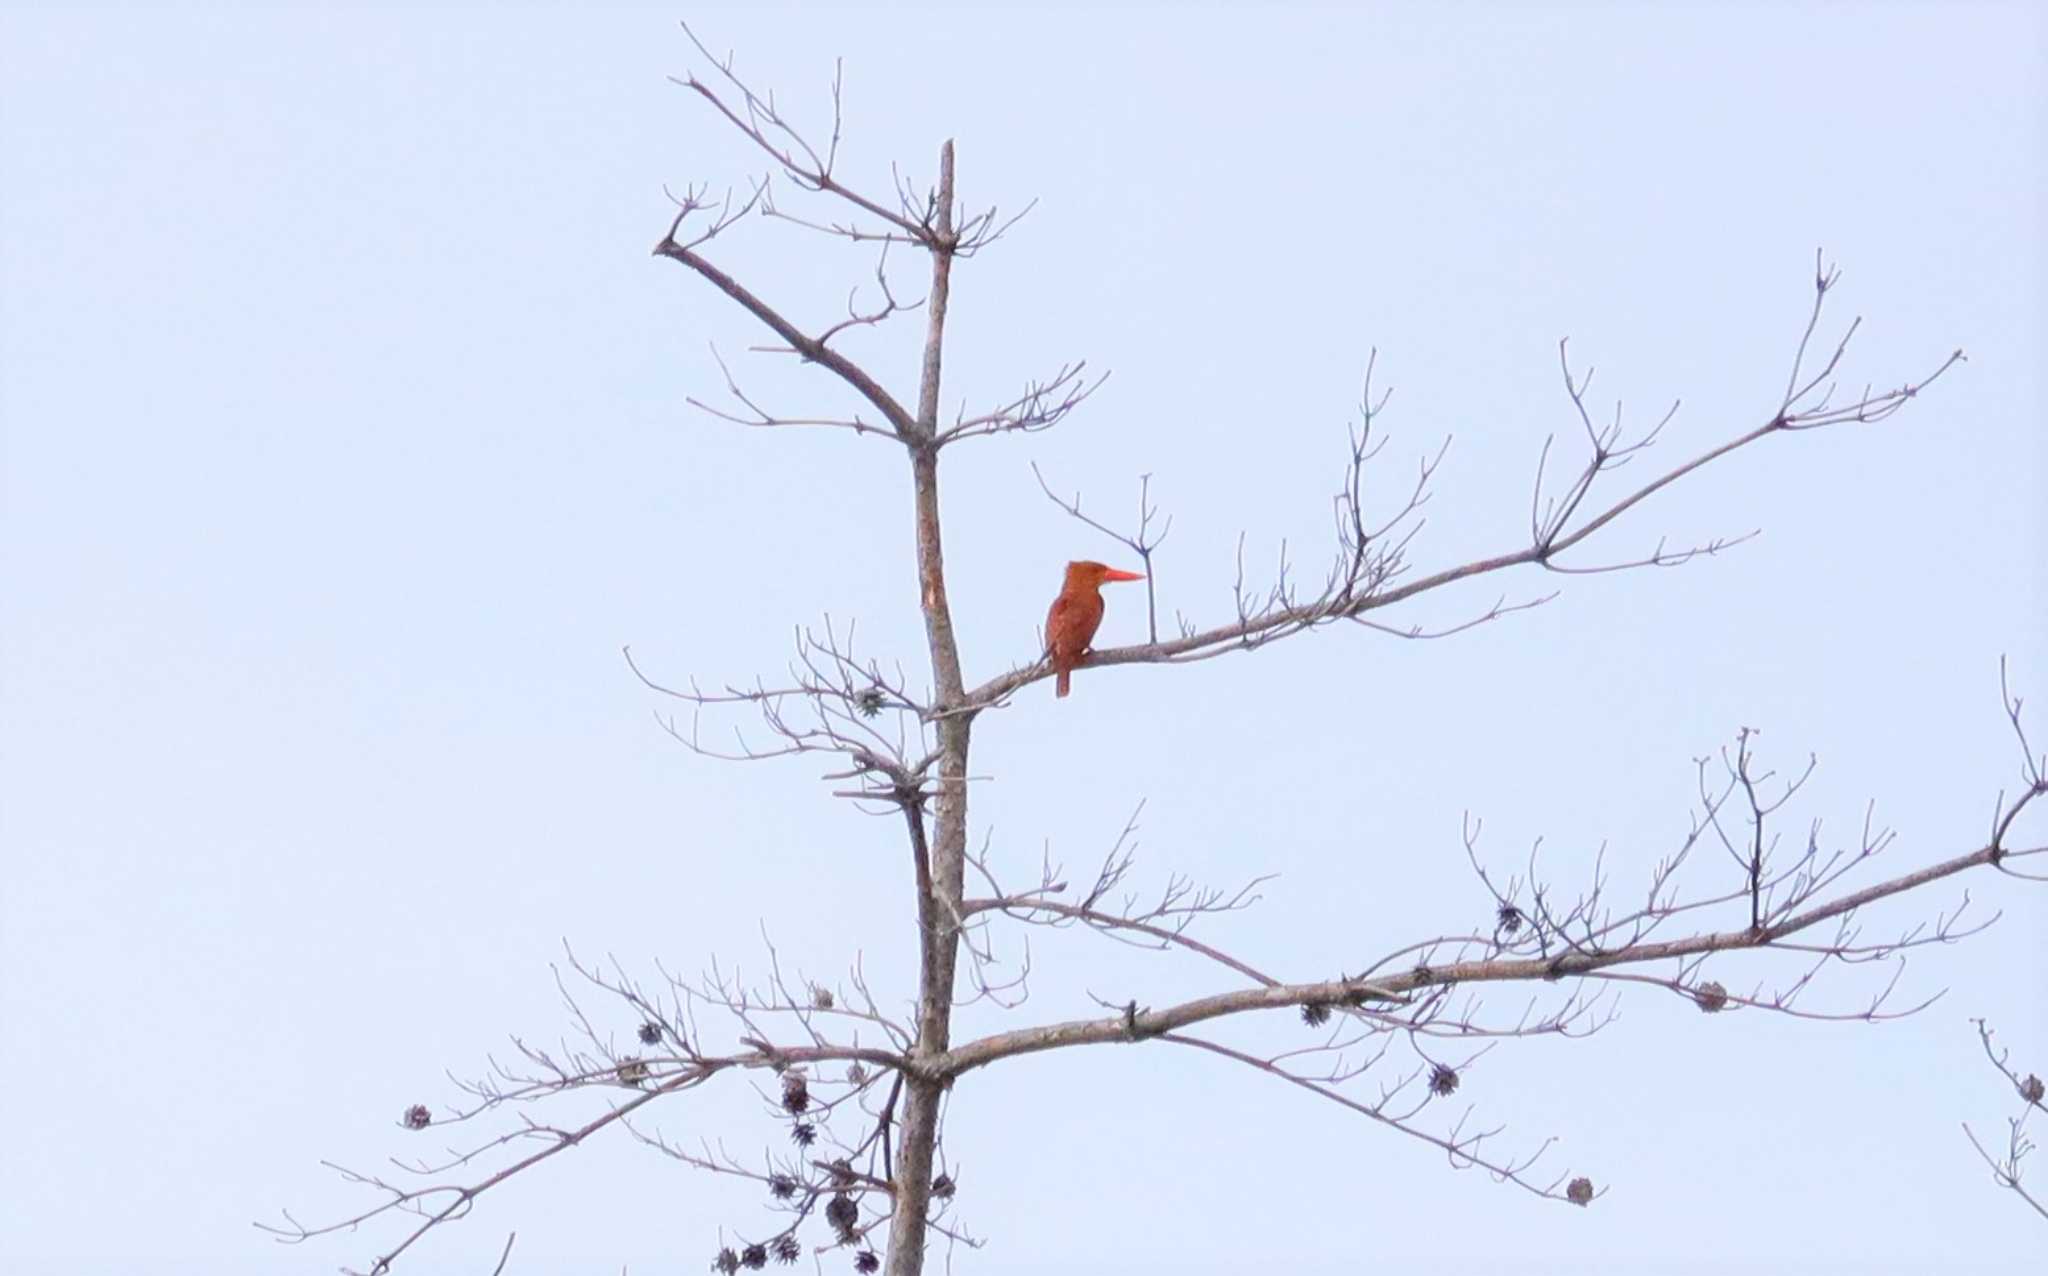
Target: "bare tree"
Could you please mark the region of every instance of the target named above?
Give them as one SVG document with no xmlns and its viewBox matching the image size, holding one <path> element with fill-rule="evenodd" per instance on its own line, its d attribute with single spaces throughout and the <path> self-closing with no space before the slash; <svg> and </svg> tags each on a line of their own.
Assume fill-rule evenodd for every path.
<svg viewBox="0 0 2048 1276">
<path fill-rule="evenodd" d="M 685 189 L 653 253 L 699 279 L 772 337 L 770 349 L 835 381 L 847 406 L 789 415 L 745 388 L 724 363 L 726 400 L 698 407 L 752 428 L 839 428 L 900 450 L 913 477 L 914 561 L 929 664 L 916 675 L 858 651 L 851 625 L 801 630 L 787 677 L 712 687 L 662 678 L 626 653 L 631 671 L 680 714 L 662 716 L 674 739 L 709 758 L 831 757 L 833 793 L 901 822 L 919 965 L 915 995 L 872 989 L 859 966 L 829 985 L 785 973 L 771 945 L 767 979 L 750 983 L 716 964 L 699 978 L 568 956 L 560 978 L 576 1039 L 554 1050 L 521 1039 L 449 1109 L 410 1108 L 402 1126 L 476 1132 L 442 1157 L 399 1161 L 392 1173 L 339 1172 L 374 1193 L 367 1208 L 323 1225 L 273 1224 L 290 1241 L 389 1220 L 395 1231 L 368 1269 L 379 1274 L 492 1189 L 616 1127 L 685 1164 L 758 1182 L 771 1213 L 712 1256 L 726 1273 L 840 1250 L 858 1271 L 919 1274 L 931 1239 L 978 1244 L 959 1219 L 942 1129 L 948 1100 L 981 1070 L 1039 1052 L 1135 1041 L 1218 1057 L 1302 1090 L 1536 1196 L 1585 1207 L 1605 1191 L 1591 1175 L 1549 1165 L 1550 1138 L 1516 1142 L 1448 1099 L 1500 1039 L 1588 1034 L 1607 1024 L 1625 985 L 1681 996 L 1709 1015 L 1751 1010 L 1812 1019 L 1884 1019 L 1918 1008 L 1898 992 L 1904 952 L 1961 940 L 1988 922 L 1930 903 L 1905 931 L 1866 937 L 1858 910 L 1980 870 L 2015 878 L 2048 847 L 2018 842 L 2015 825 L 2048 787 L 2010 694 L 2005 697 L 2026 770 L 1980 838 L 1904 865 L 1870 816 L 1846 846 L 1791 813 L 1812 763 L 1782 775 L 1764 762 L 1748 729 L 1697 768 L 1697 807 L 1688 835 L 1654 861 L 1600 862 L 1586 881 L 1554 882 L 1535 851 L 1510 869 L 1493 862 L 1469 818 L 1463 840 L 1491 926 L 1402 936 L 1343 970 L 1275 972 L 1197 935 L 1198 923 L 1252 904 L 1258 883 L 1212 888 L 1175 875 L 1151 895 L 1133 887 L 1135 816 L 1097 867 L 1072 877 L 1048 861 L 1018 878 L 971 835 L 972 737 L 1020 692 L 1052 674 L 1040 655 L 970 683 L 949 606 L 939 499 L 942 455 L 960 442 L 1050 429 L 1082 404 L 1101 380 L 1076 360 L 986 407 L 947 410 L 941 396 L 954 269 L 999 241 L 1018 217 L 959 204 L 954 144 L 942 145 L 930 185 L 897 174 L 887 194 L 860 189 L 840 171 L 839 84 L 822 140 L 698 43 L 710 70 L 677 81 L 766 158 L 767 171 L 737 195 Z M 1486 557 L 1434 567 L 1419 563 L 1419 530 L 1440 451 L 1380 492 L 1386 396 L 1368 384 L 1333 494 L 1329 563 L 1305 575 L 1284 557 L 1270 583 L 1253 585 L 1243 568 L 1221 618 L 1160 621 L 1159 552 L 1170 528 L 1141 480 L 1135 526 L 1101 523 L 1038 476 L 1050 501 L 1138 555 L 1148 570 L 1148 640 L 1092 652 L 1084 667 L 1182 663 L 1246 652 L 1322 626 L 1348 624 L 1406 638 L 1442 637 L 1548 601 L 1554 593 L 1508 594 L 1450 626 L 1424 629 L 1401 606 L 1473 578 L 1583 575 L 1680 564 L 1744 537 L 1598 557 L 1618 519 L 1728 455 L 1787 434 L 1889 419 L 1963 359 L 1958 351 L 1891 389 L 1850 388 L 1845 366 L 1858 323 L 1822 335 L 1838 274 L 1818 258 L 1781 396 L 1759 407 L 1756 423 L 1673 467 L 1648 474 L 1649 450 L 1678 408 L 1641 428 L 1597 412 L 1563 342 L 1557 359 L 1578 436 L 1541 445 L 1522 539 Z M 1030 972 L 997 965 L 993 945 L 1004 926 L 1074 927 L 1213 967 L 1215 992 L 1172 1004 L 1104 1003 L 1100 1014 L 954 1040 L 956 1007 L 1024 1004 Z M 800 319 L 717 264 L 719 238 L 760 217 L 875 254 L 872 278 L 831 322 Z M 673 1138 L 651 1123 L 660 1110 L 744 1073 L 789 1143 L 754 1158 Z M 844 334 L 916 318 L 923 328 L 918 384 L 901 389 L 844 351 Z M 1256 1050 L 1214 1036 L 1222 1021 L 1260 1017 Z M 755 715 L 756 733 L 706 736 L 705 723 L 730 712 Z M 924 295 L 908 299 L 894 274 L 907 256 L 923 263 Z M 1498 984 L 1528 985 L 1531 998 L 1503 1012 L 1483 995 Z M 1738 956 L 1747 952 L 1756 969 L 1737 984 Z"/>
</svg>

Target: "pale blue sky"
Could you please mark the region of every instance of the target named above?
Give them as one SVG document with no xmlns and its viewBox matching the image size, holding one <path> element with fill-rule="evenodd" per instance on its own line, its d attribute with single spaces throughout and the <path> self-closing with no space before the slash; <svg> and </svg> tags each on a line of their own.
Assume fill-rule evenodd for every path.
<svg viewBox="0 0 2048 1276">
<path fill-rule="evenodd" d="M 722 767 L 661 736 L 617 651 L 629 641 L 653 671 L 719 680 L 782 669 L 793 625 L 854 616 L 873 651 L 921 666 L 901 457 L 873 440 L 741 431 L 693 415 L 683 398 L 717 391 L 714 339 L 777 405 L 834 406 L 830 383 L 742 351 L 757 334 L 682 269 L 647 255 L 666 222 L 662 183 L 740 183 L 758 164 L 667 76 L 691 65 L 676 8 L 8 8 L 0 13 L 0 409 L 5 452 L 0 788 L 0 1256 L 19 1273 L 316 1272 L 369 1261 L 382 1232 L 280 1250 L 248 1226 L 284 1207 L 318 1220 L 359 1201 L 316 1165 L 415 1151 L 391 1122 L 516 1034 L 563 1028 L 548 969 L 564 941 L 641 967 L 759 960 L 764 923 L 787 961 L 829 978 L 859 955 L 879 990 L 907 996 L 912 949 L 896 825 L 852 815 L 805 764 Z M 956 280 L 952 391 L 983 403 L 1075 356 L 1116 375 L 1058 432 L 948 453 L 949 564 L 970 679 L 1024 660 L 1064 559 L 1109 554 L 1039 496 L 1028 463 L 1115 514 L 1146 471 L 1176 526 L 1159 570 L 1165 603 L 1206 621 L 1226 616 L 1236 538 L 1264 565 L 1284 538 L 1315 562 L 1367 348 L 1393 387 L 1391 469 L 1453 436 L 1418 563 L 1514 547 L 1544 434 L 1575 429 L 1554 369 L 1561 335 L 1635 411 L 1686 400 L 1663 452 L 1683 456 L 1768 417 L 1801 321 L 1816 244 L 1846 271 L 1834 318 L 1867 317 L 1850 375 L 1893 382 L 1964 346 L 1972 362 L 1887 425 L 1770 441 L 1614 528 L 1613 551 L 1762 526 L 1758 542 L 1678 571 L 1569 580 L 1554 605 L 1439 644 L 1333 631 L 1191 668 L 1085 671 L 1064 703 L 1037 687 L 978 729 L 976 824 L 1010 865 L 1096 856 L 1142 797 L 1145 880 L 1279 875 L 1258 908 L 1210 932 L 1269 968 L 1308 978 L 1486 915 L 1457 839 L 1469 809 L 1504 863 L 1544 834 L 1564 874 L 1604 839 L 1617 877 L 1633 882 L 1685 829 L 1694 759 L 1753 725 L 1771 762 L 1822 762 L 1799 812 L 1849 836 L 1873 796 L 1902 866 L 1973 848 L 2016 762 L 1997 703 L 1997 658 L 2048 707 L 2043 411 L 2044 22 L 2031 5 L 1725 7 L 694 11 L 705 37 L 815 121 L 836 55 L 846 59 L 849 176 L 884 187 L 891 160 L 922 176 L 951 135 L 968 200 L 1039 209 Z M 1913 959 L 1906 989 L 1950 994 L 1917 1020 L 1877 1028 L 1700 1014 L 1646 994 L 1593 1041 L 1509 1044 L 1460 1093 L 1613 1190 L 1585 1213 L 1526 1197 L 1337 1110 L 1194 1059 L 1128 1049 L 1029 1059 L 961 1084 L 950 1133 L 963 1221 L 990 1241 L 957 1272 L 1248 1270 L 2012 1270 L 2048 1233 L 1988 1182 L 1957 1128 L 2007 1111 L 1966 1020 L 1981 1014 L 2048 1071 L 2048 895 L 1987 878 L 1922 901 L 2006 909 L 1991 934 Z M 516 1227 L 521 1271 L 702 1270 L 720 1229 L 759 1224 L 758 1194 L 614 1141 L 495 1196 L 402 1271 L 483 1272 Z M 1068 933 L 1037 936 L 1035 1018 L 1212 989 L 1207 972 Z M 718 257 L 797 311 L 828 314 L 870 259 L 751 222 Z M 676 1111 L 672 1130 L 748 1150 L 781 1134 L 732 1097 Z M 915 367 L 907 333 L 861 346 L 899 386 Z M 1492 600 L 1485 588 L 1412 614 L 1425 623 Z M 1141 634 L 1127 595 L 1104 638 Z"/>
</svg>

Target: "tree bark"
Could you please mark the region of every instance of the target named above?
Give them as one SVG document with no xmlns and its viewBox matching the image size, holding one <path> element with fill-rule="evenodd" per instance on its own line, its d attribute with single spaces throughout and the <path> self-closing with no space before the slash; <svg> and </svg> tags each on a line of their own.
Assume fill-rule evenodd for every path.
<svg viewBox="0 0 2048 1276">
<path fill-rule="evenodd" d="M 970 716 L 959 712 L 966 697 L 946 590 L 939 502 L 937 429 L 944 335 L 954 248 L 954 147 L 950 140 L 942 146 L 927 332 L 922 361 L 917 419 L 919 438 L 911 447 L 919 597 L 927 631 L 935 689 L 940 764 L 931 837 L 923 837 L 923 812 L 912 811 L 914 850 L 926 858 L 919 888 L 930 893 L 920 900 L 920 987 L 917 1040 L 911 1055 L 918 1060 L 941 1057 L 949 1049 L 964 881 Z M 921 1276 L 940 1112 L 947 1083 L 907 1076 L 893 1181 L 894 1203 L 887 1248 L 886 1276 Z"/>
</svg>

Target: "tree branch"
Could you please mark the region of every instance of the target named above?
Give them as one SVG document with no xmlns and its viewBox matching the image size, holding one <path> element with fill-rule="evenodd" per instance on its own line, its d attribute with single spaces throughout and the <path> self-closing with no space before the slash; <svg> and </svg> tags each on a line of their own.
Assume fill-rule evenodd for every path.
<svg viewBox="0 0 2048 1276">
<path fill-rule="evenodd" d="M 861 395 L 882 414 L 900 439 L 911 440 L 917 436 L 917 423 L 907 410 L 864 369 L 817 338 L 811 337 L 758 296 L 693 250 L 677 242 L 675 235 L 681 216 L 654 249 L 654 255 L 681 262 L 713 285 L 774 332 L 801 358 L 825 367 Z"/>
<path fill-rule="evenodd" d="M 956 1047 L 932 1064 L 942 1074 L 954 1077 L 1006 1058 L 1047 1050 L 1152 1037 L 1214 1019 L 1247 1012 L 1371 997 L 1395 1000 L 1434 983 L 1545 982 L 1622 965 L 1640 964 L 1705 954 L 1769 948 L 1774 942 L 1876 901 L 1994 862 L 1997 849 L 1989 845 L 1846 895 L 1762 929 L 1710 932 L 1679 940 L 1633 944 L 1615 951 L 1566 954 L 1547 959 L 1475 960 L 1381 977 L 1275 985 L 1209 995 L 1160 1010 L 1142 1010 L 1134 1016 L 1072 1021 L 998 1033 Z M 2032 854 L 2048 850 L 2046 846 L 2019 853 Z"/>
<path fill-rule="evenodd" d="M 1838 363 L 1857 327 L 1853 323 L 1822 374 L 1795 385 L 1795 393 L 1764 423 L 1675 466 L 1572 525 L 1596 479 L 1648 447 L 1671 417 L 1668 413 L 1642 440 L 1620 444 L 1620 421 L 1608 428 L 1595 427 L 1582 402 L 1586 384 L 1565 367 L 1565 384 L 1584 425 L 1593 454 L 1561 502 L 1552 503 L 1548 517 L 1533 517 L 1531 543 L 1398 584 L 1406 540 L 1380 548 L 1378 560 L 1367 559 L 1368 549 L 1393 526 L 1369 533 L 1357 512 L 1357 473 L 1376 449 L 1367 441 L 1384 398 L 1374 401 L 1367 383 L 1364 430 L 1353 437 L 1351 476 L 1339 505 L 1342 554 L 1325 589 L 1311 601 L 1297 601 L 1283 577 L 1263 606 L 1248 605 L 1240 594 L 1237 621 L 1199 629 L 1188 627 L 1178 638 L 1093 650 L 1082 667 L 1189 662 L 1262 646 L 1271 641 L 1339 620 L 1363 622 L 1368 615 L 1460 582 L 1534 564 L 1563 574 L 1613 570 L 1623 566 L 1666 566 L 1714 553 L 1748 537 L 1718 539 L 1697 548 L 1674 552 L 1663 549 L 1633 563 L 1588 567 L 1560 563 L 1558 559 L 1655 494 L 1723 458 L 1774 434 L 1853 422 L 1873 423 L 1891 416 L 1965 357 L 1958 350 L 1917 381 L 1838 405 L 1819 385 Z M 997 705 L 1020 688 L 1050 676 L 1049 666 L 1037 661 L 986 681 L 966 695 L 966 708 L 976 711 Z M 1816 288 L 1816 312 L 1837 275 L 1823 273 Z M 1424 496 L 1420 486 L 1394 523 L 1418 509 Z M 1423 466 L 1425 484 L 1435 465 Z"/>
</svg>

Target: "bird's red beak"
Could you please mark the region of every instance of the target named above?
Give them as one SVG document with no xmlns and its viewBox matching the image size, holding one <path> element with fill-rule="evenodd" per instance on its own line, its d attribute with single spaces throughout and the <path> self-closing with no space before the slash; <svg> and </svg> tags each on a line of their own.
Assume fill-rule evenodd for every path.
<svg viewBox="0 0 2048 1276">
<path fill-rule="evenodd" d="M 1111 568 L 1105 571 L 1103 579 L 1107 582 L 1144 580 L 1143 574 Z"/>
</svg>

